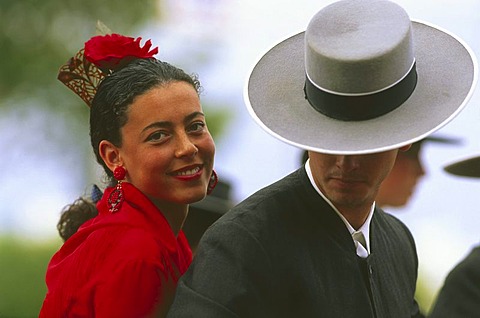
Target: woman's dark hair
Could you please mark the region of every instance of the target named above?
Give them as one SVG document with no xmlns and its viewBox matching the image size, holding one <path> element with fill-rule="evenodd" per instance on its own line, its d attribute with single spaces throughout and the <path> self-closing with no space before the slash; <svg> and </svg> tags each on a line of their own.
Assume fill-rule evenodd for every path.
<svg viewBox="0 0 480 318">
<path fill-rule="evenodd" d="M 62 210 L 60 219 L 57 224 L 57 228 L 60 236 L 64 242 L 74 234 L 83 223 L 92 218 L 96 216 L 98 212 L 94 203 L 88 199 L 80 197 L 76 201 L 69 205 L 68 205 Z"/>
<path fill-rule="evenodd" d="M 199 94 L 201 87 L 196 75 L 189 75 L 182 70 L 168 63 L 152 58 L 147 59 L 138 59 L 134 60 L 121 69 L 107 76 L 99 85 L 91 106 L 90 115 L 90 132 L 91 142 L 97 161 L 103 168 L 106 174 L 108 185 L 112 186 L 115 182 L 113 174 L 104 162 L 99 153 L 99 145 L 102 140 L 106 140 L 118 147 L 122 146 L 121 129 L 126 123 L 128 109 L 136 97 L 141 95 L 153 88 L 175 82 L 182 81 L 191 84 Z M 97 214 L 95 206 L 92 201 L 80 198 L 74 203 L 65 207 L 57 226 L 60 235 L 64 240 L 77 231 L 78 227 L 85 221 L 84 216 L 88 215 L 92 217 Z M 96 212 L 92 215 L 89 211 L 92 207 Z"/>
</svg>

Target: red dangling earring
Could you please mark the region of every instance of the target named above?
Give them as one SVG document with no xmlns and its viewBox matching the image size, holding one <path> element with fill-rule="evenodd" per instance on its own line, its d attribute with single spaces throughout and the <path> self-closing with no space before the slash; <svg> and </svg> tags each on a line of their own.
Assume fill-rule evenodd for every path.
<svg viewBox="0 0 480 318">
<path fill-rule="evenodd" d="M 216 186 L 218 182 L 218 177 L 215 171 L 216 170 L 212 170 L 212 173 L 210 177 L 209 183 L 207 189 L 207 195 L 211 194 L 214 189 Z"/>
<path fill-rule="evenodd" d="M 124 200 L 124 195 L 122 186 L 122 182 L 124 179 L 126 175 L 126 169 L 121 166 L 117 166 L 114 170 L 113 174 L 114 178 L 118 181 L 116 186 L 114 190 L 110 193 L 108 200 L 108 204 L 109 210 L 111 213 L 118 212 Z"/>
</svg>

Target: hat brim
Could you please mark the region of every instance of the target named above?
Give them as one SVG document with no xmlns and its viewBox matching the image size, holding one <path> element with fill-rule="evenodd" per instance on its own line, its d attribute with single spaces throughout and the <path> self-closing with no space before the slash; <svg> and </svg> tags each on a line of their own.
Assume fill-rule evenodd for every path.
<svg viewBox="0 0 480 318">
<path fill-rule="evenodd" d="M 412 21 L 415 54 L 418 77 L 417 85 L 411 96 L 396 109 L 382 116 L 373 119 L 361 121 L 343 121 L 330 118 L 315 110 L 304 97 L 305 69 L 304 64 L 304 32 L 292 36 L 273 47 L 257 62 L 249 76 L 245 90 L 245 100 L 250 113 L 260 126 L 273 136 L 289 144 L 307 150 L 330 154 L 367 154 L 395 149 L 422 139 L 444 126 L 463 109 L 471 96 L 477 79 L 477 63 L 471 49 L 455 36 L 439 28 L 422 22 Z"/>
<path fill-rule="evenodd" d="M 457 145 L 461 143 L 461 140 L 458 138 L 451 137 L 437 136 L 429 136 L 417 142 L 426 142 L 431 143 L 440 144 Z"/>
<path fill-rule="evenodd" d="M 451 174 L 459 176 L 478 178 L 480 178 L 480 156 L 479 155 L 471 157 L 458 161 L 457 161 L 444 167 L 444 170 Z"/>
</svg>

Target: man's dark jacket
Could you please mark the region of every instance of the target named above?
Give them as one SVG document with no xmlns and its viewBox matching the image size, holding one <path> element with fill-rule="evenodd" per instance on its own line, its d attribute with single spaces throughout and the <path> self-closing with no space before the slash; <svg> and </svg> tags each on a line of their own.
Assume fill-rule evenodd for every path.
<svg viewBox="0 0 480 318">
<path fill-rule="evenodd" d="M 429 317 L 434 318 L 476 318 L 480 317 L 480 247 L 475 247 L 467 257 L 460 262 L 448 275 L 436 301 L 436 303 Z"/>
<path fill-rule="evenodd" d="M 303 167 L 283 179 L 257 192 L 227 213 L 205 233 L 191 267 L 179 283 L 175 300 L 167 317 L 246 317 L 312 317 L 341 318 L 358 317 L 399 318 L 414 317 L 418 315 L 418 307 L 414 299 L 417 274 L 417 257 L 414 241 L 408 229 L 397 219 L 379 209 L 375 210 L 370 229 L 371 254 L 365 262 L 358 258 L 352 238 L 345 225 L 335 212 L 314 189 Z"/>
</svg>

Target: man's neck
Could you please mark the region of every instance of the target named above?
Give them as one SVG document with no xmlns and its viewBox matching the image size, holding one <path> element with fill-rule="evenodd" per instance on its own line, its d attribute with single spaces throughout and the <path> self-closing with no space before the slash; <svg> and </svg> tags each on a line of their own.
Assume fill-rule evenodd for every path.
<svg viewBox="0 0 480 318">
<path fill-rule="evenodd" d="M 371 209 L 371 205 L 367 206 L 369 207 L 356 208 L 346 207 L 341 207 L 335 206 L 338 210 L 354 229 L 357 230 L 364 224 L 367 219 Z"/>
</svg>

